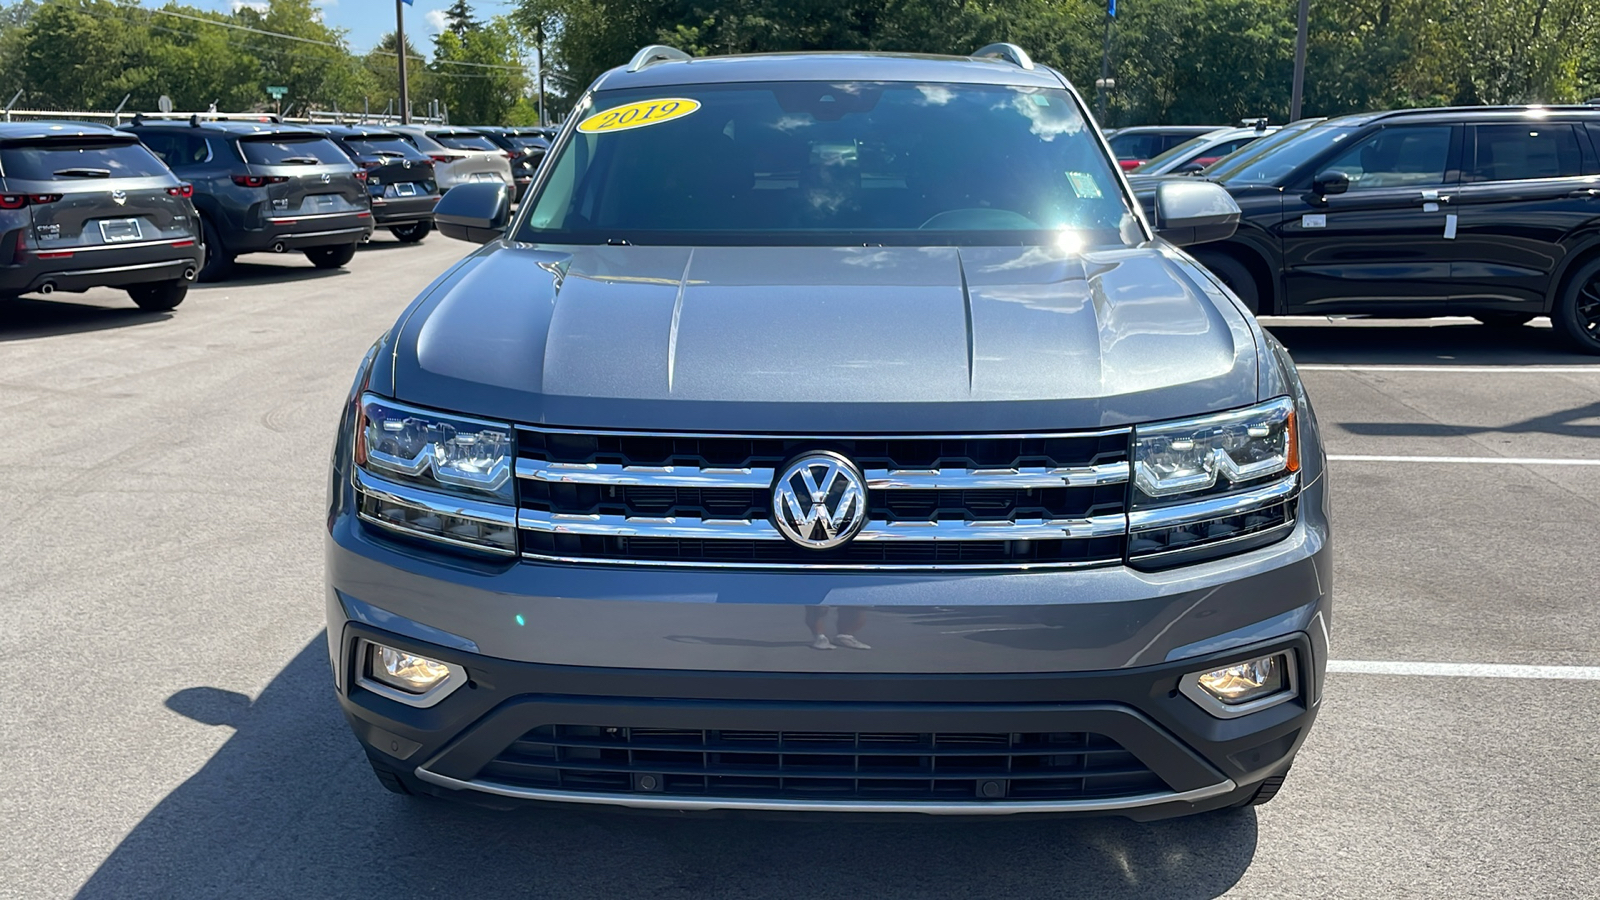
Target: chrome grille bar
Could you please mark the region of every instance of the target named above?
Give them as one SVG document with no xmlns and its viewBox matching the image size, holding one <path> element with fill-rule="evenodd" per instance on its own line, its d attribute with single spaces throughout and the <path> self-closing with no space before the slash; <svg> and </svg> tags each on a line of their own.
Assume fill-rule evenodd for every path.
<svg viewBox="0 0 1600 900">
<path fill-rule="evenodd" d="M 1117 514 L 1065 520 L 977 521 L 913 521 L 903 522 L 869 521 L 855 537 L 854 542 L 881 541 L 1022 541 L 1075 539 L 1120 536 L 1127 532 L 1127 515 Z M 517 519 L 520 528 L 532 531 L 561 534 L 661 538 L 777 541 L 785 540 L 768 520 L 719 520 L 678 517 L 649 518 L 608 515 L 574 515 L 522 509 Z"/>
<path fill-rule="evenodd" d="M 1130 468 L 1127 461 L 1090 466 L 1061 468 L 1030 467 L 997 469 L 867 469 L 863 471 L 869 490 L 919 489 L 923 490 L 1036 489 L 1124 484 L 1129 479 Z M 540 482 L 618 486 L 769 489 L 776 477 L 775 468 L 721 468 L 682 466 L 652 467 L 594 463 L 560 463 L 520 458 L 516 465 L 516 477 Z"/>
</svg>

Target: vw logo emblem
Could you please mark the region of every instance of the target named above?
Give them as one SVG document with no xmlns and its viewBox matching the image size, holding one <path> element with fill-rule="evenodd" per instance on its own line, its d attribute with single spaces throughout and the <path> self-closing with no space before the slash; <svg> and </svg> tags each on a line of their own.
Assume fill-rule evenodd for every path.
<svg viewBox="0 0 1600 900">
<path fill-rule="evenodd" d="M 809 549 L 824 550 L 840 546 L 851 540 L 861 529 L 867 516 L 865 480 L 854 464 L 839 454 L 819 451 L 796 459 L 781 472 L 773 486 L 773 521 L 780 533 L 792 543 Z"/>
</svg>

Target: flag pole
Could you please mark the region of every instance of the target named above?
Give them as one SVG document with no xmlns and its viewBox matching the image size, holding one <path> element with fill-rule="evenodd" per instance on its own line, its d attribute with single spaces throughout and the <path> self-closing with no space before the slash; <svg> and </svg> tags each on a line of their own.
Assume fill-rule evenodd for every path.
<svg viewBox="0 0 1600 900">
<path fill-rule="evenodd" d="M 411 122 L 407 72 L 407 46 L 404 29 L 403 18 L 403 4 L 408 0 L 396 0 L 396 46 L 397 50 L 400 103 L 400 124 L 408 124 Z"/>
</svg>

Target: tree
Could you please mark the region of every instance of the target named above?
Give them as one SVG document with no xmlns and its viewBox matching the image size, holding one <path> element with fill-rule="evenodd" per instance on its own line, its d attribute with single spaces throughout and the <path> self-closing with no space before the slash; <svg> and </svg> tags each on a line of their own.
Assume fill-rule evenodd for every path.
<svg viewBox="0 0 1600 900">
<path fill-rule="evenodd" d="M 527 92 L 528 79 L 520 64 L 520 47 L 517 35 L 509 23 L 499 16 L 487 23 L 468 30 L 462 36 L 447 28 L 435 37 L 434 58 L 430 66 L 438 96 L 445 101 L 451 121 L 467 124 L 500 124 Z"/>
<path fill-rule="evenodd" d="M 460 39 L 464 39 L 468 33 L 481 27 L 479 22 L 472 17 L 472 10 L 467 0 L 456 0 L 445 12 L 445 30 L 453 34 Z"/>
</svg>

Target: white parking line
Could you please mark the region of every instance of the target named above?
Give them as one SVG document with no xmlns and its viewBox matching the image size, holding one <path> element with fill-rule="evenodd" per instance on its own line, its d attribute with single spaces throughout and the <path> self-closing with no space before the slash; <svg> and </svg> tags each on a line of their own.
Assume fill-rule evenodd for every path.
<svg viewBox="0 0 1600 900">
<path fill-rule="evenodd" d="M 1600 459 L 1558 458 L 1527 458 L 1463 456 L 1372 455 L 1331 454 L 1327 457 L 1330 461 L 1351 462 L 1382 462 L 1456 464 L 1487 464 L 1555 466 L 1600 466 Z"/>
<path fill-rule="evenodd" d="M 1583 680 L 1600 681 L 1600 667 L 1592 666 L 1484 664 L 1476 663 L 1453 663 L 1377 661 L 1329 660 L 1327 670 L 1334 673 L 1447 677 L 1544 679 L 1549 680 Z"/>
<path fill-rule="evenodd" d="M 1371 364 L 1322 364 L 1309 363 L 1297 365 L 1301 372 L 1332 371 L 1394 373 L 1469 374 L 1539 373 L 1544 374 L 1600 374 L 1600 364 L 1588 365 L 1433 365 L 1426 364 L 1406 365 Z"/>
</svg>

